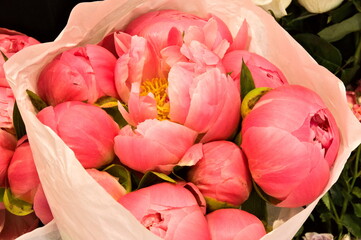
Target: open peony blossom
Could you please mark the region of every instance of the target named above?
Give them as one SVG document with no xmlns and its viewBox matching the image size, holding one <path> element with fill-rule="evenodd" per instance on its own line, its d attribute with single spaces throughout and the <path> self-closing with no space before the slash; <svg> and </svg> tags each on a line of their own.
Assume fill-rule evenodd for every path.
<svg viewBox="0 0 361 240">
<path fill-rule="evenodd" d="M 147 120 L 139 124 L 134 131 L 129 125 L 121 129 L 119 135 L 115 137 L 115 153 L 123 164 L 137 171 L 144 172 L 152 170 L 160 172 L 169 173 L 180 160 L 186 151 L 192 146 L 195 141 L 197 136 L 196 132 L 182 125 L 168 121 L 161 121 L 155 119 L 151 120 Z"/>
<path fill-rule="evenodd" d="M 12 91 L 10 87 L 1 87 L 0 85 L 0 128 L 9 129 L 13 129 L 13 112 L 15 101 L 15 99 Z"/>
<path fill-rule="evenodd" d="M 5 183 L 7 176 L 7 172 L 9 164 L 13 156 L 17 143 L 15 136 L 1 129 L 0 130 L 0 187 L 3 188 L 5 187 Z"/>
<path fill-rule="evenodd" d="M 187 175 L 187 179 L 195 184 L 199 189 L 207 201 L 209 210 L 214 210 L 220 207 L 233 207 L 238 208 L 249 196 L 252 186 L 251 178 L 245 158 L 240 148 L 234 143 L 226 141 L 214 141 L 200 146 L 196 145 L 189 149 L 182 160 L 182 162 L 187 161 L 198 161 L 194 166 L 193 165 Z M 201 155 L 196 153 L 201 146 Z"/>
<path fill-rule="evenodd" d="M 256 88 L 263 87 L 275 88 L 284 84 L 288 84 L 287 80 L 283 74 L 280 69 L 279 69 L 265 58 L 257 54 L 253 53 L 243 50 L 235 50 L 237 51 L 232 51 L 226 54 L 222 61 L 225 68 L 226 72 L 230 73 L 230 75 L 239 85 L 242 66 L 242 62 L 244 62 L 250 71 Z"/>
<path fill-rule="evenodd" d="M 211 240 L 206 219 L 194 196 L 185 188 L 183 186 L 169 183 L 160 183 L 127 194 L 118 201 L 133 214 L 139 222 L 141 222 L 145 227 L 156 235 L 166 240 L 181 240 L 185 239 L 192 240 Z"/>
<path fill-rule="evenodd" d="M 206 215 L 212 239 L 217 240 L 258 240 L 266 234 L 266 231 L 264 227 L 262 222 L 255 216 L 245 211 L 238 209 L 220 209 Z"/>
<path fill-rule="evenodd" d="M 50 106 L 45 108 L 37 114 L 38 119 L 44 124 L 48 126 L 59 135 L 59 136 L 74 152 L 76 157 L 85 168 L 98 168 L 111 162 L 114 157 L 114 137 L 119 133 L 119 127 L 111 117 L 102 109 L 93 105 L 75 101 L 60 103 L 56 107 Z"/>
<path fill-rule="evenodd" d="M 186 126 L 196 131 L 203 136 L 201 142 L 224 139 L 228 138 L 235 130 L 238 124 L 240 97 L 235 83 L 226 73 L 221 60 L 228 51 L 245 49 L 248 39 L 247 24 L 243 24 L 234 40 L 227 27 L 221 20 L 214 16 L 206 20 L 193 15 L 173 10 L 167 10 L 148 13 L 130 23 L 124 33 L 120 32 L 115 33 L 114 38 L 115 47 L 119 56 L 115 72 L 115 78 L 118 94 L 128 107 L 119 106 L 121 113 L 128 123 L 134 126 L 148 119 L 170 120 Z"/>
<path fill-rule="evenodd" d="M 3 70 L 3 65 L 6 60 L 2 55 L 1 52 L 5 55 L 6 58 L 9 58 L 16 53 L 24 48 L 32 45 L 39 44 L 39 42 L 33 38 L 17 32 L 2 28 L 0 28 L 0 83 L 0 87 L 9 87 L 9 85 L 5 77 L 4 68 Z"/>
<path fill-rule="evenodd" d="M 102 187 L 117 201 L 127 193 L 123 186 L 119 183 L 115 177 L 106 172 L 95 169 L 86 169 L 87 173 Z M 46 197 L 41 185 L 38 188 L 34 198 L 33 208 L 36 215 L 40 219 L 43 224 L 49 223 L 53 218 L 53 216 L 49 205 L 46 199 Z"/>
<path fill-rule="evenodd" d="M 299 4 L 306 8 L 306 10 L 312 13 L 323 13 L 331 10 L 335 8 L 340 5 L 343 1 L 344 0 L 298 0 Z"/>
<path fill-rule="evenodd" d="M 25 136 L 18 141 L 18 145 L 16 148 L 8 169 L 8 180 L 11 192 L 15 197 L 25 201 L 29 203 L 33 203 L 33 201 L 38 185 L 39 187 L 40 182 L 34 161 L 29 143 L 27 140 L 27 136 Z"/>
<path fill-rule="evenodd" d="M 72 49 L 64 52 L 58 56 L 50 63 L 46 67 L 42 72 L 37 83 L 38 93 L 40 97 L 50 105 L 55 105 L 67 101 L 85 101 L 89 103 L 95 103 L 100 97 L 107 96 L 117 97 L 114 80 L 114 70 L 116 59 L 114 55 L 101 46 L 89 44 L 85 46 Z"/>
<path fill-rule="evenodd" d="M 307 88 L 295 85 L 284 85 L 268 92 L 256 104 L 252 111 L 247 115 L 242 124 L 242 148 L 247 157 L 250 171 L 255 182 L 264 192 L 274 198 L 276 205 L 283 207 L 297 207 L 309 204 L 319 196 L 328 182 L 331 168 L 337 155 L 340 142 L 339 130 L 331 113 L 326 107 L 318 95 Z"/>
</svg>

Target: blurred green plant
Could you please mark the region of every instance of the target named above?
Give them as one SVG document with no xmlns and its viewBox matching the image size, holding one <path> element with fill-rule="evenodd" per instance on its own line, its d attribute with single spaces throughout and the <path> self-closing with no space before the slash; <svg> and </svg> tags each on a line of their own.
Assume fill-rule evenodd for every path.
<svg viewBox="0 0 361 240">
<path fill-rule="evenodd" d="M 337 8 L 325 13 L 319 14 L 309 13 L 294 0 L 287 9 L 288 15 L 278 19 L 279 24 L 302 45 L 317 62 L 325 67 L 342 80 L 348 90 L 353 90 L 360 84 L 361 76 L 361 0 L 346 0 Z M 335 239 L 341 240 L 347 233 L 353 239 L 361 239 L 361 144 L 351 155 L 348 160 L 339 179 L 333 186 L 323 197 L 294 239 L 301 240 L 306 232 L 331 233 Z"/>
</svg>

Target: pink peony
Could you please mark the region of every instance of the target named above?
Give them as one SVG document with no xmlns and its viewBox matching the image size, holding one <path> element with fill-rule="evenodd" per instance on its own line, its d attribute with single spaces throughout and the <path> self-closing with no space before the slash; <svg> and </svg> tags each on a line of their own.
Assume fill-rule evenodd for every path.
<svg viewBox="0 0 361 240">
<path fill-rule="evenodd" d="M 5 58 L 9 58 L 16 53 L 26 47 L 33 45 L 40 43 L 39 42 L 33 38 L 22 34 L 17 32 L 2 28 L 0 28 L 0 51 L 7 57 Z M 0 54 L 0 87 L 9 87 L 9 85 L 5 77 L 5 75 L 3 67 L 5 60 L 1 53 Z"/>
<path fill-rule="evenodd" d="M 66 51 L 59 55 L 49 64 L 45 68 L 42 72 L 37 83 L 38 93 L 40 97 L 50 105 L 54 105 L 68 101 L 85 101 L 89 103 L 95 103 L 100 97 L 107 96 L 118 97 L 115 88 L 114 75 L 114 71 L 116 60 L 115 56 L 103 47 L 89 44 L 84 47 L 79 47 Z"/>
<path fill-rule="evenodd" d="M 129 193 L 121 198 L 119 202 L 133 214 L 139 222 L 156 235 L 166 240 L 178 240 L 184 239 L 193 240 L 206 240 L 210 239 L 209 231 L 205 217 L 195 198 L 190 191 L 189 191 L 181 185 L 179 185 L 168 183 L 161 183 Z"/>
<path fill-rule="evenodd" d="M 12 91 L 10 87 L 1 87 L 0 85 L 0 128 L 9 129 L 13 129 L 13 108 L 14 110 L 15 99 Z"/>
<path fill-rule="evenodd" d="M 267 233 L 261 221 L 255 216 L 249 213 L 242 210 L 236 209 L 220 209 L 206 215 L 212 239 L 217 240 L 258 240 L 263 237 Z"/>
<path fill-rule="evenodd" d="M 1 129 L 0 130 L 0 187 L 3 188 L 5 187 L 5 184 L 7 176 L 7 172 L 9 165 L 10 162 L 13 156 L 17 143 L 16 137 L 13 135 Z"/>
<path fill-rule="evenodd" d="M 74 152 L 76 157 L 85 168 L 98 168 L 111 162 L 114 157 L 114 137 L 119 133 L 119 127 L 109 115 L 105 111 L 98 107 L 80 102 L 72 101 L 62 103 L 54 107 L 50 106 L 39 112 L 37 116 L 40 121 L 55 131 L 58 135 Z"/>
<path fill-rule="evenodd" d="M 147 119 L 170 120 L 186 126 L 196 131 L 203 136 L 202 142 L 224 139 L 228 138 L 236 129 L 239 119 L 240 97 L 235 83 L 226 73 L 222 64 L 222 59 L 228 50 L 245 48 L 248 37 L 246 24 L 241 28 L 240 33 L 234 40 L 227 27 L 221 20 L 214 16 L 204 19 L 190 14 L 172 10 L 154 12 L 143 15 L 129 24 L 124 33 L 116 33 L 114 42 L 119 57 L 116 69 L 116 84 L 119 95 L 128 107 L 119 106 L 123 116 L 131 125 L 135 126 Z"/>
<path fill-rule="evenodd" d="M 246 160 L 240 148 L 235 143 L 224 141 L 215 141 L 209 143 L 203 144 L 201 148 L 202 154 L 201 156 L 194 151 L 198 151 L 199 146 L 195 145 L 189 149 L 182 160 L 183 163 L 187 157 L 186 161 L 197 161 L 200 156 L 200 158 L 196 165 L 192 166 L 187 176 L 189 181 L 194 183 L 199 189 L 208 202 L 210 208 L 215 209 L 217 207 L 212 205 L 218 202 L 219 206 L 230 206 L 238 208 L 249 196 L 252 186 L 251 179 Z"/>
<path fill-rule="evenodd" d="M 151 120 L 147 120 L 139 124 L 134 131 L 129 125 L 121 129 L 119 135 L 115 137 L 115 152 L 121 162 L 125 165 L 137 171 L 144 172 L 152 170 L 169 173 L 180 160 L 186 151 L 192 146 L 196 139 L 197 133 L 190 129 L 179 124 L 168 121 L 161 121 L 155 119 Z"/>
<path fill-rule="evenodd" d="M 326 107 L 318 95 L 307 88 L 295 85 L 284 85 L 268 92 L 259 100 L 251 112 L 247 115 L 242 124 L 242 148 L 247 157 L 249 166 L 253 179 L 265 193 L 276 199 L 277 205 L 283 207 L 299 207 L 310 203 L 321 194 L 329 179 L 330 171 L 337 155 L 340 142 L 339 130 L 331 113 Z"/>
<path fill-rule="evenodd" d="M 287 80 L 283 74 L 280 69 L 279 69 L 265 58 L 255 53 L 253 53 L 243 50 L 236 50 L 228 53 L 225 56 L 222 60 L 224 66 L 227 73 L 230 73 L 230 76 L 239 84 L 242 66 L 242 61 L 246 64 L 250 71 L 252 75 L 254 82 L 256 88 L 263 87 L 275 88 L 284 84 L 288 84 Z"/>
<path fill-rule="evenodd" d="M 18 141 L 18 145 L 16 148 L 8 169 L 8 180 L 11 192 L 15 197 L 27 202 L 32 203 L 38 186 L 39 186 L 40 182 L 34 161 L 29 143 L 26 136 Z"/>
</svg>

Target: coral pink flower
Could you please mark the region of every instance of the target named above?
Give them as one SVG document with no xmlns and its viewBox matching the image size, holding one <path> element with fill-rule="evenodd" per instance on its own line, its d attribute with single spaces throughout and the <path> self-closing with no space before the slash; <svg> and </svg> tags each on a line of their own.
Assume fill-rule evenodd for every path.
<svg viewBox="0 0 361 240">
<path fill-rule="evenodd" d="M 8 58 L 9 58 L 16 53 L 26 47 L 33 45 L 40 43 L 39 42 L 33 38 L 14 31 L 8 30 L 9 29 L 0 28 L 0 51 Z M 3 67 L 5 60 L 1 53 L 0 54 L 0 86 L 3 87 L 9 87 L 9 85 L 5 77 L 5 75 Z"/>
<path fill-rule="evenodd" d="M 26 136 L 18 141 L 18 145 L 16 148 L 8 169 L 8 180 L 11 192 L 15 197 L 30 203 L 33 203 L 34 196 L 36 192 L 38 186 L 40 182 L 34 161 L 29 143 Z"/>
<path fill-rule="evenodd" d="M 255 216 L 249 213 L 242 210 L 236 209 L 220 209 L 206 215 L 212 239 L 219 240 L 258 240 L 267 233 L 261 221 Z"/>
<path fill-rule="evenodd" d="M 239 83 L 242 66 L 242 60 L 246 64 L 250 71 L 252 75 L 254 82 L 256 88 L 260 87 L 264 87 L 275 88 L 284 84 L 288 84 L 287 80 L 281 71 L 274 65 L 266 59 L 259 55 L 243 50 L 237 50 L 227 53 L 222 60 L 224 66 L 227 73 L 229 73 L 234 80 Z"/>
<path fill-rule="evenodd" d="M 13 129 L 13 110 L 15 102 L 15 99 L 12 91 L 10 87 L 1 87 L 0 85 L 0 128 L 11 129 Z"/>
<path fill-rule="evenodd" d="M 189 149 L 182 160 L 183 164 L 185 160 L 193 162 L 199 161 L 193 166 L 192 166 L 187 176 L 189 181 L 194 183 L 199 189 L 205 198 L 210 204 L 213 201 L 224 203 L 228 206 L 239 207 L 249 196 L 252 186 L 251 178 L 245 158 L 240 148 L 235 143 L 224 141 L 216 141 L 200 145 L 202 145 L 202 155 L 196 154 L 198 153 L 192 154 L 200 147 L 196 145 Z M 213 208 L 215 206 L 209 206 Z"/>
<path fill-rule="evenodd" d="M 147 120 L 139 124 L 134 131 L 129 125 L 121 129 L 119 135 L 115 137 L 115 152 L 121 162 L 125 165 L 137 171 L 144 172 L 152 170 L 169 173 L 172 169 L 180 160 L 186 151 L 192 146 L 196 139 L 197 133 L 190 129 L 179 124 L 168 121 L 161 121 L 155 119 L 151 120 Z"/>
<path fill-rule="evenodd" d="M 221 60 L 229 49 L 241 49 L 245 47 L 248 37 L 246 23 L 241 29 L 234 41 L 227 27 L 221 20 L 214 16 L 206 20 L 193 15 L 172 10 L 154 12 L 143 15 L 129 24 L 125 31 L 134 36 L 130 36 L 124 33 L 116 33 L 114 42 L 119 56 L 116 72 L 116 83 L 118 92 L 127 107 L 120 106 L 120 110 L 123 116 L 131 125 L 135 126 L 147 119 L 170 120 L 184 125 L 203 135 L 202 142 L 214 140 L 225 139 L 230 136 L 238 125 L 240 99 L 236 84 L 226 74 Z"/>
<path fill-rule="evenodd" d="M 310 203 L 320 195 L 329 180 L 330 170 L 336 158 L 340 142 L 339 132 L 335 120 L 318 95 L 309 89 L 295 85 L 284 85 L 269 92 L 260 99 L 251 112 L 247 115 L 242 124 L 242 148 L 248 159 L 249 166 L 253 179 L 264 192 L 277 200 L 278 206 L 287 207 L 299 207 Z"/>
<path fill-rule="evenodd" d="M 37 83 L 38 93 L 40 97 L 50 105 L 55 105 L 62 102 L 74 100 L 79 101 L 85 101 L 89 103 L 93 103 L 103 96 L 109 96 L 116 97 L 118 96 L 115 89 L 114 75 L 114 71 L 116 60 L 115 56 L 103 47 L 96 45 L 87 45 L 84 47 L 79 47 L 64 52 L 58 56 L 49 64 L 45 68 L 40 75 Z"/>
<path fill-rule="evenodd" d="M 114 157 L 114 137 L 119 133 L 119 127 L 109 115 L 102 109 L 93 105 L 74 101 L 62 103 L 54 107 L 50 106 L 39 112 L 37 116 L 40 121 L 55 131 L 58 135 L 74 152 L 76 157 L 85 168 L 98 168 L 111 162 Z"/>
<path fill-rule="evenodd" d="M 179 240 L 183 239 L 196 240 L 209 240 L 210 237 L 206 219 L 202 212 L 201 208 L 199 207 L 196 199 L 191 192 L 184 188 L 183 186 L 169 183 L 161 183 L 126 194 L 118 201 L 133 214 L 139 222 L 156 235 L 166 240 Z"/>
<path fill-rule="evenodd" d="M 5 182 L 6 180 L 8 167 L 11 160 L 13 156 L 17 143 L 15 136 L 1 129 L 0 130 L 0 187 L 3 188 L 5 187 Z"/>
<path fill-rule="evenodd" d="M 117 202 L 120 198 L 126 194 L 126 191 L 122 185 L 118 182 L 116 178 L 110 175 L 109 173 L 95 169 L 86 169 L 89 175 L 109 193 Z M 41 185 L 40 185 L 35 195 L 34 200 L 33 208 L 36 215 L 40 219 L 43 224 L 49 223 L 53 218 L 52 212 L 48 203 L 44 192 Z"/>
<path fill-rule="evenodd" d="M 358 101 L 356 96 L 356 92 L 352 91 L 346 91 L 347 101 L 350 107 L 354 114 L 357 118 L 360 122 L 361 120 L 361 106 Z"/>
</svg>

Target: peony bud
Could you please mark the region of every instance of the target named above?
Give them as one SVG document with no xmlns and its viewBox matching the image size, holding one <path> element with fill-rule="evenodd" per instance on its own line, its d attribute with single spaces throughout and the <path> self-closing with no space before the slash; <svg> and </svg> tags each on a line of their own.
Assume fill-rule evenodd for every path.
<svg viewBox="0 0 361 240">
<path fill-rule="evenodd" d="M 64 52 L 58 56 L 44 68 L 40 75 L 37 83 L 38 93 L 41 98 L 50 105 L 54 105 L 68 101 L 85 101 L 89 103 L 95 103 L 100 97 L 107 96 L 118 97 L 115 88 L 114 75 L 114 71 L 116 60 L 115 56 L 103 47 L 96 45 L 87 45 L 84 47 L 79 47 Z"/>
<path fill-rule="evenodd" d="M 312 13 L 323 13 L 331 10 L 335 8 L 340 5 L 343 1 L 344 0 L 316 0 L 318 1 L 312 0 L 298 0 L 299 4 L 306 8 L 306 10 Z"/>
<path fill-rule="evenodd" d="M 37 116 L 40 121 L 55 131 L 64 142 L 74 151 L 75 155 L 84 168 L 98 168 L 113 161 L 114 155 L 114 137 L 119 133 L 119 127 L 111 117 L 103 110 L 98 107 L 80 102 L 73 101 L 62 103 L 54 107 L 50 106 L 39 112 Z"/>
<path fill-rule="evenodd" d="M 181 240 L 185 239 L 192 240 L 210 240 L 209 232 L 205 216 L 203 214 L 201 209 L 198 204 L 196 199 L 191 192 L 184 188 L 183 186 L 169 183 L 162 183 L 143 188 L 127 194 L 118 201 L 133 214 L 139 222 L 141 222 L 145 227 L 156 235 L 166 240 Z"/>
<path fill-rule="evenodd" d="M 247 156 L 249 168 L 253 179 L 264 192 L 274 198 L 274 203 L 282 207 L 298 207 L 309 204 L 321 194 L 329 179 L 330 169 L 335 161 L 340 143 L 339 131 L 333 116 L 316 93 L 304 87 L 293 85 L 285 85 L 270 91 L 259 100 L 253 109 L 244 119 L 242 125 L 242 149 Z"/>
<path fill-rule="evenodd" d="M 40 182 L 34 161 L 29 143 L 25 135 L 23 138 L 19 140 L 13 156 L 10 163 L 8 170 L 8 179 L 10 187 L 11 192 L 15 197 L 27 202 L 32 203 L 38 186 Z"/>
<path fill-rule="evenodd" d="M 280 18 L 286 15 L 287 15 L 286 9 L 290 4 L 293 1 L 291 0 L 252 0 L 255 4 L 261 7 L 267 11 L 271 11 L 274 15 L 276 18 Z"/>
<path fill-rule="evenodd" d="M 245 158 L 240 148 L 232 142 L 222 141 L 217 141 L 208 143 L 202 145 L 203 154 L 202 158 L 194 165 L 188 173 L 187 179 L 196 185 L 204 196 L 208 205 L 208 209 L 214 210 L 222 206 L 238 208 L 249 196 L 252 186 L 251 178 Z M 188 152 L 193 151 L 191 147 Z M 198 148 L 195 144 L 194 147 Z M 187 153 L 185 156 L 189 156 Z M 198 156 L 194 154 L 193 156 Z"/>
<path fill-rule="evenodd" d="M 0 187 L 3 188 L 5 187 L 5 183 L 7 175 L 9 164 L 13 156 L 17 143 L 16 137 L 13 135 L 1 129 L 0 130 Z"/>
<path fill-rule="evenodd" d="M 219 240 L 259 240 L 267 233 L 261 221 L 255 216 L 249 213 L 242 210 L 236 209 L 220 209 L 206 215 L 212 239 Z"/>
</svg>

